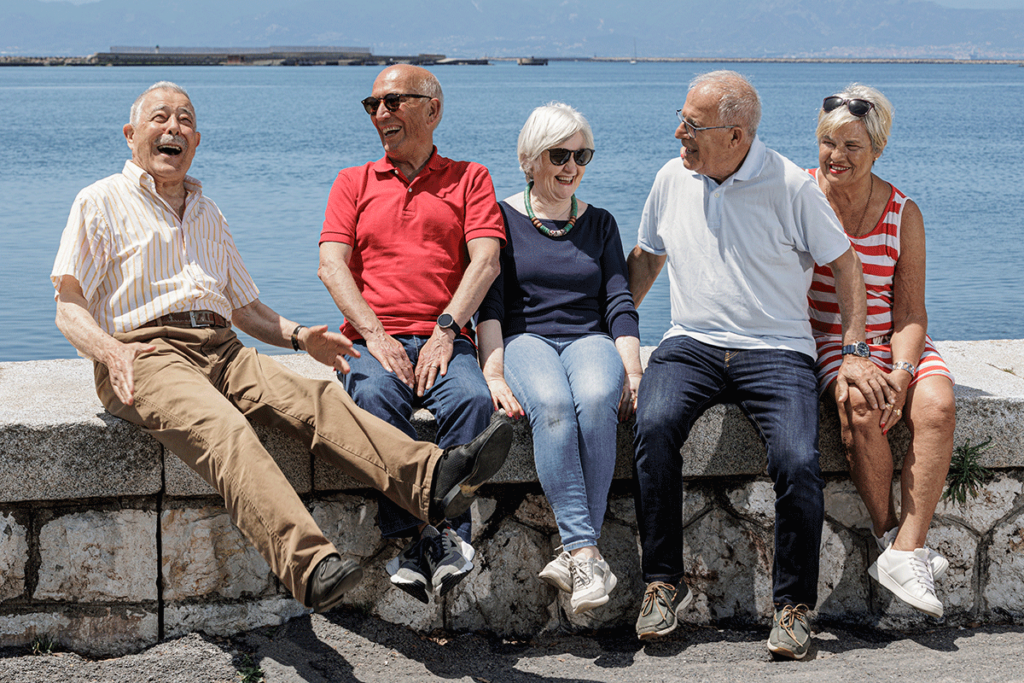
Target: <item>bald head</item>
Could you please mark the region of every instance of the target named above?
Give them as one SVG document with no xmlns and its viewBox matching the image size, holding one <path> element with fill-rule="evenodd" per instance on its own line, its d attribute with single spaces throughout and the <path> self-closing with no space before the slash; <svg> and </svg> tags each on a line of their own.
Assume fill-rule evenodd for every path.
<svg viewBox="0 0 1024 683">
<path fill-rule="evenodd" d="M 407 64 L 398 64 L 386 68 L 380 73 L 374 82 L 373 90 L 387 92 L 405 92 L 425 95 L 438 100 L 440 108 L 437 119 L 438 124 L 443 114 L 444 99 L 442 89 L 438 80 L 430 71 L 421 67 Z"/>
</svg>

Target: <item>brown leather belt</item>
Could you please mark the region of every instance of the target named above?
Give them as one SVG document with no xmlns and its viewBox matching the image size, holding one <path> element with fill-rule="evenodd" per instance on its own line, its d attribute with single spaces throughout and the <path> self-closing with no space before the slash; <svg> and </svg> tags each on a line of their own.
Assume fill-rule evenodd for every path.
<svg viewBox="0 0 1024 683">
<path fill-rule="evenodd" d="M 229 327 L 228 321 L 220 315 L 214 312 L 206 310 L 173 313 L 163 316 L 148 322 L 141 326 L 142 328 L 149 327 L 168 326 L 192 328 L 219 327 Z"/>
</svg>

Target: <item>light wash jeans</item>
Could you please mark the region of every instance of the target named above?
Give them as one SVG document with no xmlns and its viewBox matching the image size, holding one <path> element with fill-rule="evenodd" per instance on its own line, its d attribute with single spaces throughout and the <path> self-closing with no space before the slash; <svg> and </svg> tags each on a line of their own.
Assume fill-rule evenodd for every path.
<svg viewBox="0 0 1024 683">
<path fill-rule="evenodd" d="M 596 544 L 600 535 L 615 464 L 618 417 L 617 411 L 625 375 L 622 361 L 611 339 L 604 335 L 547 338 L 527 333 L 505 338 L 505 379 L 528 417 L 532 431 L 536 470 L 543 489 L 553 509 L 564 549 L 568 551 Z"/>
</svg>

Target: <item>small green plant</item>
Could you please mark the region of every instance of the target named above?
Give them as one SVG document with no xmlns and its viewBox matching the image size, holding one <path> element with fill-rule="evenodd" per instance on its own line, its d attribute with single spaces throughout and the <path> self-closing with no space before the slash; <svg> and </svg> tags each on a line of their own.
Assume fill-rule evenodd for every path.
<svg viewBox="0 0 1024 683">
<path fill-rule="evenodd" d="M 978 463 L 979 455 L 989 447 L 992 438 L 990 437 L 983 442 L 972 446 L 968 437 L 963 446 L 955 447 L 947 477 L 947 487 L 941 500 L 951 499 L 960 504 L 965 504 L 968 493 L 973 498 L 977 498 L 979 486 L 994 476 L 993 472 Z"/>
<path fill-rule="evenodd" d="M 49 655 L 53 653 L 53 649 L 55 645 L 54 640 L 48 636 L 36 636 L 33 640 L 31 648 L 31 655 L 38 656 Z"/>
<path fill-rule="evenodd" d="M 236 672 L 240 679 L 241 683 L 263 683 L 265 674 L 262 670 L 249 654 L 243 655 L 242 667 Z"/>
</svg>

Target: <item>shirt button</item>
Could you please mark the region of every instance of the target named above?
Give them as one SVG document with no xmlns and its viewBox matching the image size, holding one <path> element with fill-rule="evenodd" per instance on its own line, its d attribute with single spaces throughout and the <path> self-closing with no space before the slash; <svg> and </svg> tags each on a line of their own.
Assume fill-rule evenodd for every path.
<svg viewBox="0 0 1024 683">
<path fill-rule="evenodd" d="M 412 192 L 412 188 L 410 188 L 412 187 L 408 188 L 408 192 L 410 193 Z"/>
<path fill-rule="evenodd" d="M 720 192 L 717 192 L 717 190 L 714 194 L 715 198 L 720 197 Z"/>
</svg>

